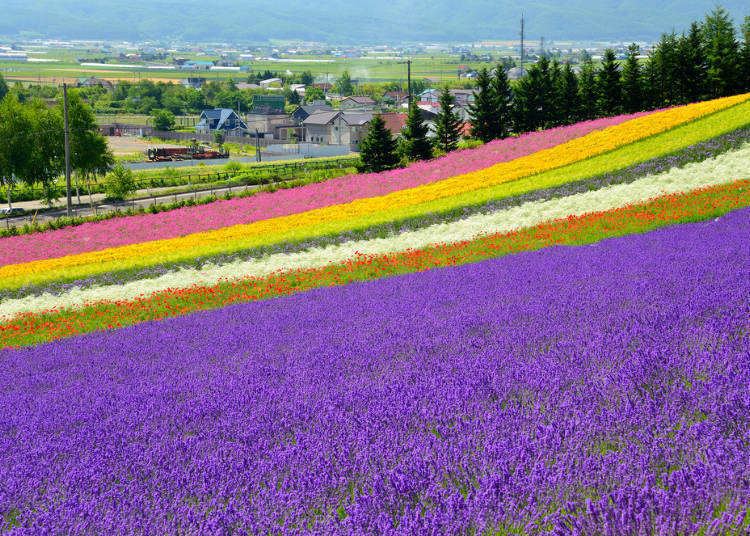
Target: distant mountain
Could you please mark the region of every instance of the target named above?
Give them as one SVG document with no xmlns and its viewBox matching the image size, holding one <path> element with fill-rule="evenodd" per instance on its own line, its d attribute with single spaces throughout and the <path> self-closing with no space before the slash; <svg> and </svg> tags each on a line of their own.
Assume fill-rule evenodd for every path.
<svg viewBox="0 0 750 536">
<path fill-rule="evenodd" d="M 373 0 L 362 2 L 347 0 L 308 1 L 304 0 L 284 0 L 277 2 L 250 0 L 126 0 L 4 0 L 0 20 L 0 35 L 38 35 L 43 37 L 140 40 L 181 39 L 189 41 L 259 43 L 269 39 L 322 41 L 333 43 L 450 42 L 486 39 L 504 40 L 517 39 L 521 10 L 525 10 L 529 38 L 592 40 L 602 39 L 629 40 L 654 39 L 673 28 L 679 31 L 714 7 L 714 0 L 669 0 L 658 2 L 638 0 L 570 0 L 563 2 L 548 0 L 532 0 L 521 2 L 509 0 Z M 747 0 L 724 0 L 723 5 L 739 22 L 750 10 Z"/>
</svg>

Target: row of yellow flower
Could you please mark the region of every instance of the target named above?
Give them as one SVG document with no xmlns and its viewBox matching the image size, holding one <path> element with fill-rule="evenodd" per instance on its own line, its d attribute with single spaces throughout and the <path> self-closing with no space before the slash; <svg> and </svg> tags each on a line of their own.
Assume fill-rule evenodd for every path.
<svg viewBox="0 0 750 536">
<path fill-rule="evenodd" d="M 0 268 L 0 286 L 7 288 L 62 278 L 84 277 L 93 273 L 176 260 L 283 240 L 327 233 L 390 220 L 449 206 L 459 206 L 470 199 L 499 197 L 498 187 L 513 180 L 515 185 L 523 183 L 528 190 L 577 179 L 596 173 L 622 167 L 614 164 L 624 160 L 629 164 L 639 159 L 627 145 L 639 140 L 648 144 L 647 138 L 740 103 L 746 102 L 711 119 L 711 128 L 699 130 L 700 139 L 689 140 L 691 130 L 654 143 L 639 155 L 642 160 L 714 135 L 718 129 L 730 130 L 731 124 L 746 125 L 750 114 L 749 94 L 685 106 L 639 118 L 586 136 L 556 147 L 483 170 L 411 189 L 298 214 L 171 239 L 149 242 L 55 259 L 49 259 Z M 603 154 L 619 148 L 624 154 L 608 164 L 611 154 Z M 525 178 L 534 178 L 534 187 L 527 181 L 516 181 Z M 580 166 L 595 160 L 596 166 Z"/>
</svg>

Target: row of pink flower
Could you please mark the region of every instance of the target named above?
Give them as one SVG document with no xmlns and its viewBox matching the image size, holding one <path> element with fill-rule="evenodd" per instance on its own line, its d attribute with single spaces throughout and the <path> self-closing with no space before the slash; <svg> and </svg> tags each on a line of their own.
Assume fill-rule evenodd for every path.
<svg viewBox="0 0 750 536">
<path fill-rule="evenodd" d="M 0 265 L 4 265 L 58 257 L 131 244 L 168 238 L 297 213 L 336 204 L 346 203 L 359 198 L 375 197 L 399 190 L 414 187 L 485 168 L 542 150 L 645 114 L 641 113 L 595 120 L 495 141 L 477 148 L 453 152 L 443 157 L 414 164 L 408 167 L 375 174 L 351 175 L 292 189 L 260 194 L 251 197 L 217 201 L 208 205 L 190 207 L 159 214 L 147 214 L 119 218 L 41 233 L 0 239 Z"/>
</svg>

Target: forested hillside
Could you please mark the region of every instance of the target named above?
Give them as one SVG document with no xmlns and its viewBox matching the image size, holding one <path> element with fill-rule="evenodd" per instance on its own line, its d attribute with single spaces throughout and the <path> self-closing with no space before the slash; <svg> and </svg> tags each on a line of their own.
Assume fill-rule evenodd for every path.
<svg viewBox="0 0 750 536">
<path fill-rule="evenodd" d="M 0 35 L 34 34 L 51 37 L 149 39 L 174 38 L 196 41 L 213 41 L 260 42 L 270 38 L 362 43 L 398 41 L 463 41 L 475 39 L 514 39 L 517 35 L 521 8 L 525 10 L 530 38 L 544 36 L 548 39 L 657 39 L 666 28 L 682 29 L 716 4 L 710 0 L 692 0 L 645 3 L 638 0 L 573 0 L 561 3 L 544 0 L 534 0 L 521 4 L 508 0 L 471 0 L 459 3 L 442 0 L 396 0 L 374 4 L 335 0 L 313 3 L 297 0 L 280 3 L 264 3 L 248 0 L 218 0 L 209 4 L 195 0 L 163 0 L 156 5 L 148 0 L 134 0 L 119 3 L 100 0 L 81 2 L 70 0 L 6 0 L 0 20 Z M 750 10 L 744 0 L 726 0 L 722 4 L 738 21 Z"/>
</svg>

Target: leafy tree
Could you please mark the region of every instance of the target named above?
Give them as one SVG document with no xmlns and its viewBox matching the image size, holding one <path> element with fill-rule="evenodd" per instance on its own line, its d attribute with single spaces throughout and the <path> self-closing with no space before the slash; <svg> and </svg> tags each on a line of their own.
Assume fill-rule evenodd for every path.
<svg viewBox="0 0 750 536">
<path fill-rule="evenodd" d="M 703 27 L 703 37 L 708 68 L 707 73 L 707 84 L 710 95 L 714 97 L 728 96 L 738 90 L 741 84 L 739 75 L 740 65 L 739 45 L 736 39 L 734 26 L 727 12 L 720 6 L 707 15 Z"/>
<path fill-rule="evenodd" d="M 487 68 L 483 68 L 478 72 L 477 83 L 477 88 L 474 93 L 474 102 L 468 105 L 469 110 L 471 129 L 471 135 L 483 142 L 487 142 L 495 139 L 498 121 L 497 117 L 498 115 L 497 100 L 493 90 L 492 83 L 489 72 Z"/>
<path fill-rule="evenodd" d="M 121 164 L 117 164 L 107 176 L 105 180 L 105 192 L 108 198 L 120 200 L 136 191 L 136 185 L 132 171 Z"/>
<path fill-rule="evenodd" d="M 295 91 L 290 90 L 287 88 L 284 93 L 287 104 L 296 105 L 300 104 L 301 100 L 299 94 Z"/>
<path fill-rule="evenodd" d="M 596 79 L 596 70 L 592 61 L 589 56 L 583 63 L 579 79 L 580 96 L 582 115 L 582 119 L 594 119 L 597 115 L 597 105 L 598 95 Z"/>
<path fill-rule="evenodd" d="M 612 116 L 620 113 L 622 104 L 622 89 L 620 79 L 620 72 L 614 51 L 608 48 L 605 52 L 602 64 L 597 73 L 598 97 L 598 108 L 601 114 L 605 116 Z"/>
<path fill-rule="evenodd" d="M 2 74 L 0 72 L 0 100 L 1 100 L 8 94 L 9 90 L 8 86 Z"/>
<path fill-rule="evenodd" d="M 395 167 L 399 161 L 396 151 L 397 145 L 390 132 L 385 126 L 385 122 L 380 115 L 376 115 L 371 121 L 367 135 L 361 144 L 360 151 L 361 164 L 359 167 L 361 171 L 372 172 L 378 172 Z"/>
<path fill-rule="evenodd" d="M 437 148 L 443 152 L 447 153 L 456 149 L 461 136 L 462 127 L 462 123 L 458 115 L 454 110 L 455 99 L 446 86 L 442 90 L 439 97 L 440 110 L 437 116 L 435 126 L 435 136 L 434 141 Z"/>
<path fill-rule="evenodd" d="M 491 88 L 494 95 L 496 111 L 494 129 L 494 138 L 501 139 L 509 136 L 512 122 L 512 94 L 510 84 L 505 67 L 501 64 L 498 64 L 493 71 L 491 81 Z"/>
<path fill-rule="evenodd" d="M 626 113 L 634 113 L 643 110 L 644 105 L 642 75 L 641 68 L 638 57 L 640 53 L 640 47 L 634 43 L 629 46 L 626 61 L 622 73 L 622 84 L 623 108 Z"/>
<path fill-rule="evenodd" d="M 322 89 L 314 86 L 310 86 L 305 89 L 305 101 L 309 103 L 318 100 L 325 100 L 325 95 Z"/>
<path fill-rule="evenodd" d="M 167 110 L 158 110 L 153 113 L 153 124 L 155 129 L 159 131 L 168 131 L 174 128 L 175 124 L 175 117 L 173 113 Z"/>
<path fill-rule="evenodd" d="M 406 123 L 402 131 L 402 136 L 401 151 L 404 157 L 410 160 L 425 160 L 432 157 L 432 147 L 430 142 L 427 138 L 428 128 L 423 120 L 420 108 L 413 102 L 410 107 Z"/>
<path fill-rule="evenodd" d="M 343 96 L 351 96 L 354 92 L 354 88 L 352 82 L 351 77 L 348 71 L 344 71 L 335 84 L 334 88 L 337 93 Z"/>
<path fill-rule="evenodd" d="M 81 98 L 79 93 L 72 89 L 68 93 L 68 110 L 70 137 L 70 154 L 71 168 L 74 172 L 77 199 L 80 204 L 79 176 L 86 177 L 89 169 L 104 156 L 101 154 L 107 151 L 106 139 L 99 133 L 94 114 L 91 109 Z M 59 104 L 60 114 L 63 115 L 63 99 L 59 98 Z"/>
<path fill-rule="evenodd" d="M 26 184 L 31 186 L 35 183 L 41 184 L 44 192 L 45 202 L 50 206 L 56 193 L 54 186 L 56 178 L 64 172 L 64 122 L 59 109 L 47 107 L 41 100 L 33 100 L 29 106 L 31 129 L 36 133 L 31 144 L 26 173 L 22 178 Z"/>
<path fill-rule="evenodd" d="M 567 61 L 564 67 L 556 89 L 559 96 L 559 113 L 561 124 L 571 124 L 577 122 L 581 116 L 581 103 L 579 89 L 578 79 L 570 63 Z"/>
<path fill-rule="evenodd" d="M 216 130 L 215 129 L 213 139 L 214 137 L 214 143 L 218 144 L 219 145 L 223 144 L 224 140 L 224 136 L 222 131 L 220 130 Z"/>
<path fill-rule="evenodd" d="M 29 169 L 31 155 L 35 141 L 34 136 L 34 125 L 29 113 L 21 104 L 14 93 L 8 93 L 0 103 L 0 184 L 6 188 L 8 207 L 12 209 L 12 189 L 19 178 L 25 177 Z"/>
</svg>

